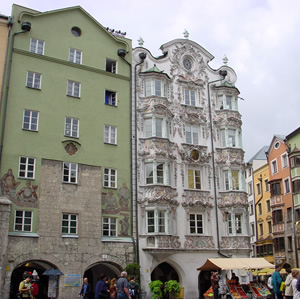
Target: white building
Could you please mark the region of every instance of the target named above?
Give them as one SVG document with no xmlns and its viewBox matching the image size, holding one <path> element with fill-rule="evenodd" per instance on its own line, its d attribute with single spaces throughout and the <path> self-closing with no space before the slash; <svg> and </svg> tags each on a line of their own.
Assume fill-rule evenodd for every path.
<svg viewBox="0 0 300 300">
<path fill-rule="evenodd" d="M 188 39 L 176 39 L 161 46 L 162 56 L 154 58 L 147 49 L 140 47 L 133 49 L 133 77 L 132 110 L 133 142 L 137 136 L 137 142 L 132 144 L 134 159 L 133 178 L 136 188 L 139 257 L 142 286 L 150 296 L 148 285 L 151 280 L 159 279 L 163 282 L 172 279 L 177 279 L 184 288 L 184 298 L 198 298 L 210 285 L 206 280 L 209 272 L 200 272 L 196 269 L 205 263 L 207 258 L 224 257 L 249 257 L 250 247 L 248 208 L 244 169 L 244 153 L 242 146 L 241 116 L 238 110 L 238 99 L 239 91 L 235 86 L 237 77 L 233 69 L 225 64 L 216 71 L 207 64 L 214 58 L 209 52 L 196 43 Z"/>
</svg>

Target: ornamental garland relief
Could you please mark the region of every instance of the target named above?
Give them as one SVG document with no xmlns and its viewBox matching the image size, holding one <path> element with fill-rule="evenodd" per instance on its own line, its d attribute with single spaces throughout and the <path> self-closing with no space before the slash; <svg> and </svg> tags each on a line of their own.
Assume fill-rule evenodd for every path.
<svg viewBox="0 0 300 300">
<path fill-rule="evenodd" d="M 247 198 L 246 193 L 242 192 L 230 192 L 228 193 L 222 194 L 218 200 L 218 206 L 219 208 L 236 207 L 248 207 L 248 202 Z"/>
</svg>

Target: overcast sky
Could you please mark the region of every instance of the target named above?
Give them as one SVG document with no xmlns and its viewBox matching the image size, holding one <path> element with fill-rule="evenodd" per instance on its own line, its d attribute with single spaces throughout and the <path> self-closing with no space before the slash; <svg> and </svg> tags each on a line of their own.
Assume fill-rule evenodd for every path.
<svg viewBox="0 0 300 300">
<path fill-rule="evenodd" d="M 183 33 L 185 29 L 190 33 L 189 38 L 203 47 L 215 57 L 210 66 L 217 70 L 222 64 L 225 53 L 228 58 L 228 65 L 236 71 L 238 78 L 236 85 L 244 101 L 239 101 L 239 110 L 242 115 L 243 127 L 243 145 L 246 163 L 263 145 L 270 145 L 272 139 L 275 134 L 287 135 L 300 126 L 300 73 L 300 51 L 300 1 L 296 0 L 173 0 L 166 1 L 158 0 L 145 1 L 141 0 L 117 0 L 111 1 L 105 0 L 54 0 L 50 1 L 32 0 L 18 0 L 17 2 L 6 0 L 0 4 L 0 13 L 9 16 L 13 3 L 37 10 L 41 12 L 79 5 L 104 26 L 127 33 L 126 37 L 132 39 L 133 47 L 137 47 L 139 36 L 144 39 L 144 47 L 149 49 L 155 57 L 162 54 L 159 49 L 162 44 L 177 38 L 184 38 Z"/>
</svg>

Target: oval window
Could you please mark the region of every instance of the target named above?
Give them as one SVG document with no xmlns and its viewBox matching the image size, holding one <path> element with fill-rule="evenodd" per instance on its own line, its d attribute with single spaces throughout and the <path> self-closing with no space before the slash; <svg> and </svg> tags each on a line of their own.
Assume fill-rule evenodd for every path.
<svg viewBox="0 0 300 300">
<path fill-rule="evenodd" d="M 81 29 L 77 27 L 73 27 L 71 30 L 72 34 L 76 37 L 79 37 L 81 34 Z"/>
</svg>

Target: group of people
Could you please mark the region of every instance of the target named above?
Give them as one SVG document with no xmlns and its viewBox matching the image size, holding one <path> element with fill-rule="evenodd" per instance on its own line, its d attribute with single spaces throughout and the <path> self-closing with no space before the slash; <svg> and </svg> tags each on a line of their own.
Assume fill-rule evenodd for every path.
<svg viewBox="0 0 300 300">
<path fill-rule="evenodd" d="M 274 298 L 277 299 L 282 299 L 284 295 L 285 300 L 286 299 L 300 299 L 300 275 L 298 270 L 296 269 L 292 271 L 290 268 L 286 268 L 286 271 L 288 274 L 286 278 L 285 283 L 280 273 L 281 267 L 277 265 L 276 264 L 275 269 L 275 270 L 271 277 L 269 279 L 268 284 L 269 288 L 271 288 L 274 294 Z"/>
<path fill-rule="evenodd" d="M 24 275 L 24 279 L 20 282 L 19 287 L 19 293 L 17 294 L 18 298 L 31 299 L 33 299 L 38 298 L 39 292 L 39 288 L 38 284 L 34 279 L 33 275 L 30 273 L 25 273 Z"/>
<path fill-rule="evenodd" d="M 139 291 L 139 287 L 134 276 L 130 276 L 127 280 L 127 272 L 122 271 L 119 279 L 115 278 L 111 279 L 111 280 L 106 277 L 104 273 L 100 273 L 99 279 L 96 284 L 95 290 L 95 294 L 93 295 L 91 284 L 88 282 L 88 278 L 84 278 L 84 281 L 80 292 L 78 297 L 82 296 L 84 300 L 85 299 L 89 299 L 93 298 L 98 299 L 138 299 Z"/>
</svg>

